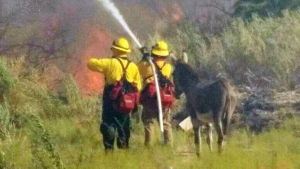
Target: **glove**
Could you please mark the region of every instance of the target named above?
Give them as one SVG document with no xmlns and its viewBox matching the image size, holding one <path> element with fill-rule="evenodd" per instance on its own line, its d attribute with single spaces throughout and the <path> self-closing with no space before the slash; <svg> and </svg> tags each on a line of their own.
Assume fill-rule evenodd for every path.
<svg viewBox="0 0 300 169">
<path fill-rule="evenodd" d="M 148 53 L 148 51 L 147 47 L 143 46 L 145 47 L 141 47 L 140 50 L 140 52 L 143 54 Z"/>
</svg>

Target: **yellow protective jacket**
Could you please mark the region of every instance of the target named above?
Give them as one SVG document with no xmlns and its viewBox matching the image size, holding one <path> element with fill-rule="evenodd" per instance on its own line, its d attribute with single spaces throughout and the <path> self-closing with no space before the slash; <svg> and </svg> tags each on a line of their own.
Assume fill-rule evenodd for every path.
<svg viewBox="0 0 300 169">
<path fill-rule="evenodd" d="M 146 86 L 146 84 L 154 81 L 154 79 L 152 69 L 150 63 L 146 62 L 147 61 L 143 61 L 138 63 L 138 67 L 142 78 L 144 82 L 144 86 Z M 156 61 L 152 61 L 154 62 L 159 66 L 157 67 L 162 68 L 161 71 L 163 75 L 169 79 L 170 79 L 172 72 L 173 69 L 171 64 L 169 63 L 165 63 L 165 61 L 163 60 L 158 60 Z"/>
<path fill-rule="evenodd" d="M 87 65 L 90 70 L 102 73 L 105 75 L 107 85 L 113 84 L 121 79 L 123 74 L 123 70 L 121 65 L 119 61 L 115 58 L 105 58 L 99 59 L 94 58 L 90 59 Z M 125 76 L 128 82 L 132 83 L 140 92 L 141 88 L 141 78 L 138 67 L 137 66 L 134 62 L 130 62 L 126 70 Z M 123 57 L 119 57 L 122 63 L 123 63 L 125 69 L 128 62 L 127 58 Z"/>
</svg>

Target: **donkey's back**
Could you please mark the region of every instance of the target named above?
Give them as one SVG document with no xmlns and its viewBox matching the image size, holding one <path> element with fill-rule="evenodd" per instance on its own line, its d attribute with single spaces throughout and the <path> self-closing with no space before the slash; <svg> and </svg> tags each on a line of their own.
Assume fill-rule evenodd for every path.
<svg viewBox="0 0 300 169">
<path fill-rule="evenodd" d="M 230 84 L 227 80 L 223 79 L 220 79 L 216 81 L 215 82 L 208 85 L 204 86 L 197 85 L 195 89 L 188 100 L 189 104 L 194 106 L 195 111 L 199 114 L 205 114 L 209 113 L 213 115 L 214 116 L 219 115 L 215 113 L 212 113 L 217 111 L 220 113 L 225 113 L 220 110 L 225 110 L 225 108 L 233 107 L 235 106 L 230 106 L 232 101 L 234 97 L 233 90 Z"/>
</svg>

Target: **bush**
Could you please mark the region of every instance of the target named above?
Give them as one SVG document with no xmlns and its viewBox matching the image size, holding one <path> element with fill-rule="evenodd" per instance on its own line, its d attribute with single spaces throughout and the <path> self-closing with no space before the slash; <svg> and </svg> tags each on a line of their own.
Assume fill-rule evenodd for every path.
<svg viewBox="0 0 300 169">
<path fill-rule="evenodd" d="M 99 106 L 99 100 L 97 96 L 89 96 L 83 97 L 82 93 L 81 92 L 76 83 L 75 79 L 71 75 L 66 79 L 65 84 L 65 91 L 68 108 L 69 114 L 73 116 L 76 115 L 82 116 L 82 115 L 87 117 L 92 115 L 92 116 L 96 114 Z"/>
<path fill-rule="evenodd" d="M 298 55 L 300 48 L 300 34 L 300 12 L 294 12 L 284 11 L 282 18 L 270 18 L 264 19 L 254 16 L 252 22 L 247 22 L 240 19 L 234 19 L 225 32 L 217 36 L 201 34 L 192 24 L 186 23 L 179 28 L 177 36 L 168 39 L 179 51 L 186 48 L 192 65 L 198 68 L 199 73 L 204 73 L 203 71 L 208 70 L 213 74 L 223 74 L 231 79 L 238 85 L 246 85 L 251 87 L 274 88 L 283 87 L 289 89 L 293 88 L 300 83 L 297 73 L 299 73 L 299 66 L 298 64 L 300 59 Z"/>
</svg>

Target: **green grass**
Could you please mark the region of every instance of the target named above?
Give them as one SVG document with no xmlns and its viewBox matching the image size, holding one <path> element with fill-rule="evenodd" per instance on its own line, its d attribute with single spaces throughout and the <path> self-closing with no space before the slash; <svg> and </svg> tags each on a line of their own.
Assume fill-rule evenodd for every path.
<svg viewBox="0 0 300 169">
<path fill-rule="evenodd" d="M 235 134 L 228 137 L 227 142 L 222 153 L 218 154 L 216 150 L 216 142 L 214 142 L 214 151 L 210 153 L 203 137 L 203 155 L 199 158 L 196 156 L 193 141 L 193 135 L 190 131 L 186 133 L 182 131 L 174 129 L 174 144 L 173 148 L 160 145 L 158 129 L 156 132 L 156 142 L 151 148 L 143 146 L 143 131 L 142 124 L 138 124 L 133 121 L 134 128 L 130 142 L 130 149 L 126 150 L 122 150 L 116 149 L 113 153 L 105 154 L 102 142 L 102 137 L 99 131 L 99 123 L 97 117 L 93 120 L 88 122 L 84 122 L 79 118 L 71 118 L 49 119 L 40 121 L 48 135 L 48 144 L 51 142 L 62 163 L 65 168 L 111 168 L 138 169 L 142 168 L 149 169 L 158 168 L 156 169 L 172 168 L 176 169 L 195 168 L 220 169 L 265 169 L 300 168 L 300 138 L 294 135 L 295 127 L 300 128 L 299 118 L 294 118 L 284 123 L 285 127 L 258 135 L 253 135 L 245 130 L 236 131 Z M 12 135 L 6 139 L 1 141 L 0 147 L 5 164 L 7 168 L 24 168 L 25 165 L 31 168 L 34 166 L 33 160 L 34 154 L 32 150 L 32 141 L 27 132 L 19 131 Z M 56 168 L 53 157 L 49 155 L 49 149 L 45 146 L 46 142 L 42 142 L 38 145 L 39 151 L 39 157 L 43 159 L 43 164 L 49 168 Z M 39 135 L 34 136 L 39 138 Z"/>
</svg>

